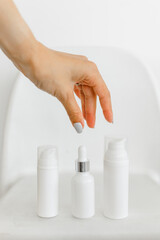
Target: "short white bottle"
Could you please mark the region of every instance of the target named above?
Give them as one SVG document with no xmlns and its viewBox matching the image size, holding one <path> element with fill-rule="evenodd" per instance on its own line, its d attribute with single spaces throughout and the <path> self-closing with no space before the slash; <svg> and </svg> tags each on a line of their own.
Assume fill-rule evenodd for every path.
<svg viewBox="0 0 160 240">
<path fill-rule="evenodd" d="M 59 190 L 58 184 L 59 186 L 58 173 L 58 162 L 57 151 L 56 147 L 52 146 L 42 146 L 38 148 L 38 156 L 37 177 L 37 212 L 38 216 L 46 218 L 54 217 L 58 214 Z"/>
<path fill-rule="evenodd" d="M 85 146 L 80 146 L 78 150 L 78 160 L 76 160 L 76 171 L 77 173 L 73 177 L 71 182 L 72 200 L 72 215 L 77 218 L 83 218 L 81 219 L 91 218 L 95 213 L 95 192 L 94 177 L 89 172 L 89 160 L 87 159 L 87 155 Z"/>
<path fill-rule="evenodd" d="M 109 218 L 114 219 L 120 219 L 124 218 L 128 216 L 128 183 L 129 167 L 129 163 L 127 153 L 125 149 L 125 139 L 112 139 L 108 144 L 108 149 L 105 154 L 104 159 L 104 215 Z"/>
</svg>

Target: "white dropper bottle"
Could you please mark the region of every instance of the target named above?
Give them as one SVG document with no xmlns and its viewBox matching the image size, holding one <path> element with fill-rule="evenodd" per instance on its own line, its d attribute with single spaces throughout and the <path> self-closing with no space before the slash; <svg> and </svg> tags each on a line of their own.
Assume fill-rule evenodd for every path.
<svg viewBox="0 0 160 240">
<path fill-rule="evenodd" d="M 128 216 L 128 183 L 129 167 L 129 163 L 127 153 L 125 147 L 125 142 L 126 140 L 122 138 L 122 139 L 111 139 L 108 145 L 108 149 L 105 154 L 104 159 L 104 215 L 109 218 L 114 219 L 120 219 L 124 218 Z"/>
<path fill-rule="evenodd" d="M 89 218 L 93 216 L 95 212 L 95 194 L 94 177 L 89 172 L 89 161 L 87 158 L 86 146 L 80 146 L 78 150 L 78 160 L 76 160 L 76 173 L 71 182 L 72 200 L 72 214 L 74 217 L 81 218 Z"/>
</svg>

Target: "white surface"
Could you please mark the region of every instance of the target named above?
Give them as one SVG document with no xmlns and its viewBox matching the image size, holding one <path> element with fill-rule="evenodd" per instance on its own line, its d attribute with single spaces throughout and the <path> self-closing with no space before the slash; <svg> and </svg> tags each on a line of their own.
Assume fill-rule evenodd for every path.
<svg viewBox="0 0 160 240">
<path fill-rule="evenodd" d="M 11 188 L 6 193 L 0 201 L 0 233 L 1 238 L 6 240 L 15 239 L 57 239 L 74 239 L 78 237 L 80 239 L 121 239 L 125 240 L 142 239 L 146 240 L 149 239 L 155 240 L 160 238 L 160 187 L 159 183 L 160 175 L 160 160 L 159 162 L 160 150 L 159 146 L 160 138 L 160 124 L 159 99 L 156 87 L 156 80 L 150 72 L 140 60 L 128 53 L 122 50 L 114 48 L 94 48 L 63 48 L 67 51 L 82 53 L 88 56 L 90 59 L 95 60 L 112 94 L 113 107 L 114 111 L 114 125 L 109 124 L 104 120 L 99 104 L 98 107 L 96 128 L 92 131 L 86 127 L 82 135 L 78 135 L 72 127 L 66 114 L 60 103 L 54 98 L 35 88 L 33 84 L 21 76 L 17 83 L 10 107 L 8 122 L 8 128 L 5 139 L 5 158 L 1 159 L 1 164 L 3 164 L 3 183 L 5 187 L 10 184 Z M 114 221 L 103 217 L 102 200 L 102 178 L 103 156 L 103 141 L 104 135 L 122 135 L 128 137 L 128 144 L 127 149 L 129 154 L 131 171 L 142 173 L 131 176 L 130 192 L 129 199 L 129 218 L 122 220 Z M 36 216 L 36 177 L 31 175 L 36 172 L 36 153 L 37 145 L 42 145 L 47 143 L 59 145 L 60 168 L 61 172 L 60 185 L 60 214 L 57 218 L 51 219 L 41 219 Z M 81 144 L 87 145 L 88 156 L 91 161 L 91 171 L 95 171 L 96 197 L 96 214 L 93 219 L 81 221 L 71 217 L 70 182 L 74 168 L 74 161 L 77 157 L 77 147 Z"/>
<path fill-rule="evenodd" d="M 125 139 L 113 139 L 108 143 L 108 148 L 105 154 L 104 159 L 104 189 L 103 187 L 104 198 L 103 202 L 104 208 L 104 215 L 112 219 L 120 219 L 124 218 L 128 216 L 128 199 L 129 177 L 129 162 L 127 154 L 125 147 Z"/>
<path fill-rule="evenodd" d="M 64 174 L 60 176 L 60 213 L 58 217 L 49 219 L 45 219 L 39 218 L 36 214 L 36 177 L 29 176 L 18 181 L 10 190 L 5 197 L 0 200 L 0 239 L 7 240 L 52 240 L 76 240 L 74 239 L 83 240 L 90 240 L 88 239 L 97 240 L 143 240 L 160 240 L 160 186 L 153 181 L 148 175 L 132 175 L 130 179 L 129 217 L 122 220 L 111 220 L 104 217 L 102 207 L 102 175 L 95 174 L 96 192 L 96 214 L 93 218 L 85 220 L 80 220 L 72 217 L 70 209 L 70 181 L 73 174 Z"/>
</svg>

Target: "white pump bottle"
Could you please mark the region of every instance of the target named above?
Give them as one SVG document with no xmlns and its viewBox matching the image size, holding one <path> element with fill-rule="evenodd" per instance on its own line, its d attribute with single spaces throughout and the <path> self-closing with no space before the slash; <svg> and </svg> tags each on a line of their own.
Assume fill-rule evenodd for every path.
<svg viewBox="0 0 160 240">
<path fill-rule="evenodd" d="M 38 216 L 46 218 L 54 217 L 58 215 L 59 190 L 58 168 L 58 163 L 57 148 L 54 146 L 49 146 L 42 146 L 38 148 L 38 156 L 37 177 L 37 212 Z"/>
<path fill-rule="evenodd" d="M 129 167 L 129 163 L 127 153 L 125 149 L 125 139 L 113 139 L 109 142 L 108 146 L 108 150 L 105 152 L 104 161 L 104 215 L 109 218 L 114 219 L 120 219 L 124 218 L 128 216 L 128 181 Z"/>
<path fill-rule="evenodd" d="M 81 218 L 89 218 L 93 216 L 95 212 L 95 193 L 94 178 L 89 172 L 89 162 L 87 158 L 87 155 L 85 146 L 80 146 L 78 150 L 78 160 L 76 160 L 76 174 L 72 179 L 71 183 L 72 199 L 72 214 L 74 217 Z"/>
</svg>

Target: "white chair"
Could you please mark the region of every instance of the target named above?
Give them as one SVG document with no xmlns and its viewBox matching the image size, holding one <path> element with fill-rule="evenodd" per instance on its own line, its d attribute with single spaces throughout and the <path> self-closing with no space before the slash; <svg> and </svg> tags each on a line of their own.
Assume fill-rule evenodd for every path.
<svg viewBox="0 0 160 240">
<path fill-rule="evenodd" d="M 151 236 L 153 240 L 155 236 L 160 236 L 160 229 L 154 224 L 156 218 L 156 222 L 160 223 L 160 146 L 160 99 L 158 95 L 157 81 L 149 69 L 138 58 L 127 52 L 121 49 L 110 47 L 78 47 L 76 48 L 61 48 L 61 50 L 85 54 L 90 59 L 96 62 L 102 75 L 110 90 L 112 98 L 114 115 L 114 125 L 110 124 L 105 121 L 101 110 L 99 104 L 98 105 L 96 126 L 94 130 L 85 127 L 83 134 L 78 135 L 70 124 L 68 117 L 61 104 L 54 98 L 39 90 L 29 81 L 22 75 L 18 78 L 14 92 L 10 104 L 4 141 L 3 156 L 1 159 L 3 189 L 11 188 L 2 198 L 0 204 L 0 224 L 4 229 L 15 221 L 21 225 L 16 224 L 9 230 L 5 230 L 8 234 L 12 233 L 23 236 L 43 237 L 48 240 L 52 237 L 56 239 L 80 239 L 84 237 L 87 239 L 102 239 L 114 239 L 117 235 L 121 240 L 124 235 L 128 239 L 135 239 L 141 236 Z M 130 183 L 130 190 L 129 215 L 128 219 L 121 221 L 112 221 L 103 217 L 102 212 L 102 180 L 104 141 L 104 135 L 111 136 L 126 136 L 128 140 L 127 148 L 130 160 L 130 170 L 131 174 Z M 61 176 L 60 185 L 60 208 L 61 206 L 60 216 L 54 219 L 43 221 L 36 216 L 36 147 L 43 144 L 53 144 L 58 146 L 59 150 L 59 164 Z M 70 181 L 71 177 L 74 173 L 74 161 L 77 156 L 77 149 L 80 144 L 86 144 L 88 151 L 88 156 L 91 161 L 91 171 L 95 172 L 96 184 L 96 192 L 97 204 L 96 215 L 92 220 L 84 221 L 75 220 L 70 214 Z M 11 215 L 11 218 L 3 221 L 4 217 Z"/>
</svg>

